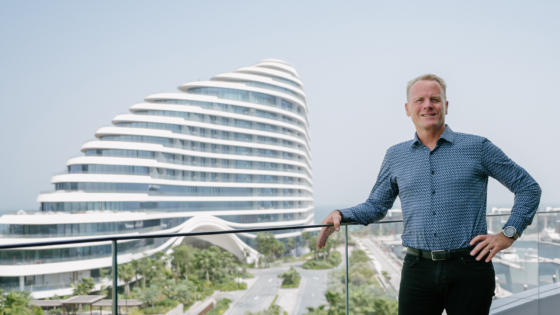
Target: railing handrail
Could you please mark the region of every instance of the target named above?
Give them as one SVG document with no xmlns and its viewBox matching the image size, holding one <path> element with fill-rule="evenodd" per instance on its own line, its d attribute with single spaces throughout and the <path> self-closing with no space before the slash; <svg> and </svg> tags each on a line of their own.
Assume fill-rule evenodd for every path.
<svg viewBox="0 0 560 315">
<path fill-rule="evenodd" d="M 182 233 L 147 234 L 143 234 L 126 236 L 114 236 L 93 238 L 89 238 L 65 240 L 45 242 L 23 243 L 0 245 L 0 250 L 18 248 L 39 247 L 55 245 L 78 244 L 82 243 L 103 242 L 158 238 L 171 237 L 194 236 L 216 235 L 223 234 L 251 233 L 258 232 L 277 231 L 295 229 L 302 229 L 319 228 L 333 226 L 332 224 L 316 224 L 312 225 L 298 225 L 274 227 L 269 227 L 246 229 L 211 231 L 192 232 Z M 376 224 L 401 223 L 404 219 L 399 219 L 395 220 L 383 220 L 373 223 Z M 487 217 L 509 216 L 511 213 L 505 214 L 486 214 Z M 544 212 L 538 212 L 535 214 L 545 214 L 560 213 L 560 211 L 548 211 Z M 341 225 L 359 225 L 356 223 L 341 223 Z"/>
</svg>

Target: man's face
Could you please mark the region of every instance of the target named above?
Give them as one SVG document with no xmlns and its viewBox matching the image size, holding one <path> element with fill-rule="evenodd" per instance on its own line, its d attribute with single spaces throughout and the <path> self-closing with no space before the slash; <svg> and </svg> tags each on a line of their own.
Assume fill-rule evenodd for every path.
<svg viewBox="0 0 560 315">
<path fill-rule="evenodd" d="M 409 92 L 409 102 L 405 104 L 406 114 L 411 118 L 417 129 L 421 129 L 428 130 L 433 129 L 438 130 L 445 125 L 445 116 L 447 113 L 448 102 L 443 97 L 443 92 L 441 87 L 437 81 L 420 80 L 413 84 Z"/>
</svg>

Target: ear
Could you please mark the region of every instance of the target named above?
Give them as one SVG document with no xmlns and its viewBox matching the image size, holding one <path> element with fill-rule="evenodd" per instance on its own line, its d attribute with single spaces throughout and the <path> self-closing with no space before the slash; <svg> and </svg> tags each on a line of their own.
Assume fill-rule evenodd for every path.
<svg viewBox="0 0 560 315">
<path fill-rule="evenodd" d="M 445 103 L 445 115 L 449 114 L 448 113 L 448 109 L 449 103 L 447 100 Z"/>
<path fill-rule="evenodd" d="M 405 103 L 405 110 L 408 117 L 409 117 L 411 116 L 410 112 L 408 108 L 408 103 Z"/>
</svg>

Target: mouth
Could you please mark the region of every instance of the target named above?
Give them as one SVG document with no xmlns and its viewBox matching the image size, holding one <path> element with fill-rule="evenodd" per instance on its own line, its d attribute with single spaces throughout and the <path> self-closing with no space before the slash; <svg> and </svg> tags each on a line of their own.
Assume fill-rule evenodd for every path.
<svg viewBox="0 0 560 315">
<path fill-rule="evenodd" d="M 437 115 L 435 114 L 424 114 L 420 116 L 424 117 L 433 117 Z"/>
</svg>

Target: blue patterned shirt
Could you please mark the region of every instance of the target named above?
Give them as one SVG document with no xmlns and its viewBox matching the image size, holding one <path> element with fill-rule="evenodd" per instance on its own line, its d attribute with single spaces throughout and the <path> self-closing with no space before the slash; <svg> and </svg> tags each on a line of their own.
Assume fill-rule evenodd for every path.
<svg viewBox="0 0 560 315">
<path fill-rule="evenodd" d="M 494 177 L 516 195 L 511 215 L 505 226 L 514 226 L 520 235 L 531 222 L 540 202 L 541 190 L 536 181 L 521 167 L 508 158 L 500 149 L 487 139 L 479 136 L 454 132 L 447 126 L 434 149 L 430 149 L 421 143 L 416 134 L 414 139 L 395 145 L 388 149 L 376 182 L 366 202 L 350 208 L 340 210 L 345 223 L 357 223 L 366 225 L 381 220 L 392 206 L 397 196 L 400 196 L 404 225 L 402 237 L 403 245 L 424 250 L 447 250 L 468 247 L 471 239 L 478 235 L 487 234 L 486 216 L 488 177 Z"/>
</svg>

